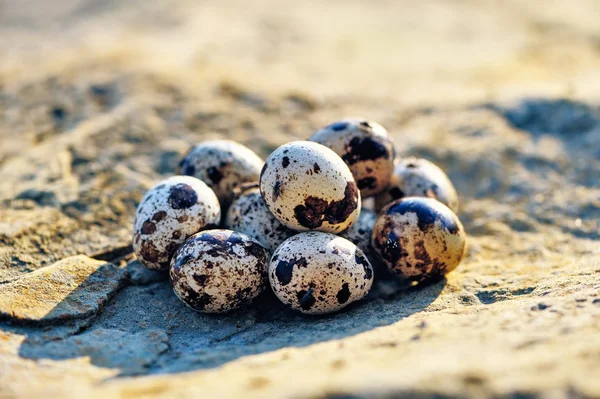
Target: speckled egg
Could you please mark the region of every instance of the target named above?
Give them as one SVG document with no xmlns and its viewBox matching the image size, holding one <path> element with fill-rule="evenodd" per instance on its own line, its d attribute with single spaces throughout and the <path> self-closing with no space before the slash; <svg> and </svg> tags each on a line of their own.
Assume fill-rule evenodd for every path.
<svg viewBox="0 0 600 399">
<path fill-rule="evenodd" d="M 306 141 L 296 141 L 284 145 L 276 149 L 268 158 L 263 167 L 260 178 L 260 190 L 268 208 L 279 221 L 288 227 L 298 231 L 315 230 L 338 233 L 351 226 L 359 215 L 361 202 L 359 190 L 349 169 L 339 156 L 330 149 L 318 143 Z"/>
<path fill-rule="evenodd" d="M 373 197 L 363 198 L 362 199 L 361 211 L 363 209 L 368 209 L 374 211 L 376 211 L 376 205 L 375 198 L 377 197 L 371 196 Z"/>
<path fill-rule="evenodd" d="M 463 257 L 465 251 L 466 235 L 459 219 L 447 206 L 432 198 L 416 197 L 408 197 L 391 203 L 382 210 L 377 219 L 372 234 L 372 245 L 392 273 L 399 277 L 421 282 L 428 281 L 434 281 L 457 267 Z"/>
<path fill-rule="evenodd" d="M 142 264 L 151 269 L 166 270 L 173 255 L 179 246 L 191 235 L 203 229 L 217 226 L 221 217 L 219 202 L 213 191 L 204 183 L 198 179 L 188 176 L 175 176 L 160 182 L 146 193 L 136 211 L 133 232 L 133 248 L 137 257 Z"/>
<path fill-rule="evenodd" d="M 234 189 L 244 183 L 258 181 L 261 169 L 264 162 L 258 155 L 244 145 L 228 140 L 209 140 L 201 143 L 193 147 L 181 161 L 179 167 L 180 174 L 194 176 L 202 180 L 213 189 L 224 210 L 231 203 Z"/>
<path fill-rule="evenodd" d="M 308 139 L 324 145 L 331 149 L 339 155 L 349 167 L 361 192 L 362 197 L 367 197 L 379 193 L 386 187 L 393 172 L 395 152 L 391 141 L 385 128 L 375 122 L 359 118 L 355 119 L 347 119 L 336 122 L 318 131 Z"/>
<path fill-rule="evenodd" d="M 225 222 L 225 227 L 229 229 L 243 233 L 258 241 L 271 253 L 286 239 L 297 233 L 284 225 L 270 212 L 265 203 L 258 187 L 258 183 L 250 183 L 242 187 L 228 210 Z"/>
<path fill-rule="evenodd" d="M 348 240 L 332 234 L 319 232 L 304 232 L 296 235 L 283 242 L 276 250 L 271 258 L 268 273 L 271 286 L 277 297 L 284 303 L 294 309 L 307 314 L 321 314 L 334 312 L 339 310 L 351 303 L 364 297 L 371 288 L 373 280 L 373 268 L 361 250 Z"/>
<path fill-rule="evenodd" d="M 446 205 L 455 212 L 458 212 L 459 203 L 457 193 L 452 183 L 446 174 L 438 166 L 427 160 L 411 157 L 398 162 L 394 169 L 394 172 L 389 185 L 383 192 L 376 197 L 376 204 L 378 209 L 397 199 L 405 197 L 427 197 L 434 198 Z"/>
<path fill-rule="evenodd" d="M 253 300 L 266 287 L 268 255 L 266 249 L 247 235 L 228 230 L 208 230 L 196 234 L 189 238 L 178 250 L 172 260 L 169 275 L 175 293 L 187 306 L 196 311 L 208 313 L 220 313 L 233 310 Z"/>
<path fill-rule="evenodd" d="M 347 239 L 353 243 L 363 251 L 372 262 L 372 259 L 373 254 L 371 242 L 372 231 L 378 215 L 373 211 L 368 209 L 362 208 L 359 216 L 356 222 L 349 228 L 340 234 L 339 235 Z"/>
<path fill-rule="evenodd" d="M 141 263 L 150 269 L 161 270 L 166 270 L 173 255 L 179 246 L 191 235 L 201 230 L 217 226 L 221 217 L 221 209 L 215 193 L 202 181 L 190 176 L 174 176 L 162 181 L 148 191 L 137 208 L 133 225 L 133 250 Z"/>
</svg>

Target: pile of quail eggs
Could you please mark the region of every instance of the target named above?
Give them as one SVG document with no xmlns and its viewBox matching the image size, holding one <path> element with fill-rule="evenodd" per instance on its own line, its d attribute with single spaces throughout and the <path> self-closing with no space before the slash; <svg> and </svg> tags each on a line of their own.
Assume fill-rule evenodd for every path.
<svg viewBox="0 0 600 399">
<path fill-rule="evenodd" d="M 187 306 L 196 311 L 211 313 L 228 312 L 252 301 L 269 285 L 279 300 L 293 309 L 308 314 L 331 313 L 365 297 L 374 281 L 374 261 L 384 265 L 397 277 L 422 283 L 434 281 L 457 267 L 464 255 L 466 236 L 457 215 L 458 199 L 452 183 L 441 169 L 427 160 L 414 158 L 397 159 L 392 142 L 382 125 L 363 119 L 350 119 L 336 122 L 316 132 L 306 141 L 295 141 L 280 146 L 264 161 L 249 148 L 229 140 L 205 141 L 192 148 L 179 164 L 178 175 L 162 181 L 148 191 L 137 208 L 133 236 L 133 247 L 138 260 L 149 269 L 167 270 L 175 293 Z M 366 197 L 373 197 L 371 210 L 361 203 Z"/>
</svg>

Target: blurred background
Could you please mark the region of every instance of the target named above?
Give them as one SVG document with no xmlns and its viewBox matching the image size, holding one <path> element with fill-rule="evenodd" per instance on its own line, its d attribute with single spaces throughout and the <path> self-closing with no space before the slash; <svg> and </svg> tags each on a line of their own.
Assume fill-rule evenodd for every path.
<svg viewBox="0 0 600 399">
<path fill-rule="evenodd" d="M 593 79 L 600 69 L 600 31 L 598 2 L 594 0 L 547 0 L 539 1 L 465 0 L 287 1 L 258 0 L 250 2 L 238 0 L 213 1 L 171 0 L 124 1 L 112 0 L 5 0 L 0 3 L 0 45 L 2 80 L 9 80 L 12 75 L 33 75 L 66 65 L 108 62 L 115 68 L 123 66 L 176 75 L 189 84 L 204 84 L 225 78 L 267 90 L 304 90 L 317 96 L 356 95 L 363 97 L 387 97 L 403 104 L 452 103 L 496 98 L 521 93 L 533 94 L 591 96 L 600 89 L 600 79 Z"/>
</svg>

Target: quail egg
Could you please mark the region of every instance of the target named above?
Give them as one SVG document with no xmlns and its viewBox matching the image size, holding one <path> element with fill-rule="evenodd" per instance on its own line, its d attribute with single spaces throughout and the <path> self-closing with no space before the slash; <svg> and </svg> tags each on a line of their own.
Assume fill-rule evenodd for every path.
<svg viewBox="0 0 600 399">
<path fill-rule="evenodd" d="M 367 197 L 379 193 L 386 187 L 393 172 L 395 152 L 391 141 L 385 128 L 375 122 L 358 118 L 342 120 L 329 125 L 313 134 L 308 140 L 325 145 L 339 155 L 349 167 L 361 192 L 361 197 Z"/>
<path fill-rule="evenodd" d="M 351 172 L 341 158 L 330 149 L 318 143 L 306 141 L 295 141 L 277 148 L 268 158 L 263 167 L 260 178 L 260 190 L 267 206 L 273 215 L 282 223 L 292 229 L 302 231 L 311 230 L 338 233 L 351 226 L 359 215 L 361 206 L 360 194 Z"/>
<path fill-rule="evenodd" d="M 380 209 L 387 204 L 397 199 L 405 197 L 427 197 L 434 198 L 446 205 L 455 212 L 457 212 L 459 205 L 457 193 L 452 183 L 446 174 L 436 165 L 428 160 L 411 157 L 401 161 L 396 165 L 388 187 L 376 197 L 377 208 Z"/>
<path fill-rule="evenodd" d="M 194 176 L 203 181 L 213 189 L 219 200 L 223 209 L 229 206 L 233 197 L 233 190 L 242 183 L 258 181 L 263 161 L 258 155 L 244 145 L 228 140 L 209 140 L 201 143 L 193 147 L 181 161 L 179 167 L 179 172 L 184 175 Z"/>
<path fill-rule="evenodd" d="M 136 255 L 142 264 L 151 269 L 163 270 L 167 269 L 172 256 L 179 246 L 190 236 L 198 231 L 218 225 L 221 216 L 219 202 L 213 191 L 201 180 L 188 176 L 175 176 L 162 181 L 148 191 L 137 208 L 135 218 L 133 233 L 133 248 Z"/>
<path fill-rule="evenodd" d="M 344 238 L 327 233 L 313 231 L 300 233 L 284 241 L 276 250 L 271 258 L 268 270 L 269 281 L 276 296 L 285 304 L 298 311 L 308 314 L 321 314 L 334 312 L 339 310 L 351 303 L 364 297 L 371 288 L 373 280 L 373 268 L 361 250 Z"/>
<path fill-rule="evenodd" d="M 456 268 L 463 258 L 465 250 L 466 236 L 464 229 L 459 219 L 447 206 L 432 198 L 416 197 L 407 197 L 393 202 L 385 207 L 378 216 L 372 234 L 372 244 L 375 250 L 392 273 L 399 277 L 421 282 L 434 281 Z"/>
<path fill-rule="evenodd" d="M 371 261 L 373 260 L 373 253 L 371 243 L 372 230 L 378 215 L 373 211 L 368 209 L 362 208 L 357 221 L 349 228 L 338 235 L 347 239 L 364 251 L 364 252 Z"/>
<path fill-rule="evenodd" d="M 246 235 L 229 230 L 208 230 L 196 234 L 189 238 L 178 250 L 172 260 L 169 275 L 175 293 L 187 306 L 196 311 L 208 313 L 221 313 L 236 309 L 242 305 L 251 301 L 266 287 L 267 277 L 266 271 L 268 259 L 268 253 L 260 244 Z"/>
<path fill-rule="evenodd" d="M 284 240 L 296 233 L 278 221 L 268 209 L 261 195 L 258 187 L 258 183 L 250 183 L 241 188 L 240 192 L 229 208 L 225 222 L 226 228 L 246 234 L 261 243 L 266 249 L 272 253 Z"/>
<path fill-rule="evenodd" d="M 372 196 L 367 198 L 362 198 L 362 201 L 361 210 L 364 209 L 368 209 L 374 211 L 376 211 L 376 205 L 375 198 L 377 197 Z"/>
</svg>

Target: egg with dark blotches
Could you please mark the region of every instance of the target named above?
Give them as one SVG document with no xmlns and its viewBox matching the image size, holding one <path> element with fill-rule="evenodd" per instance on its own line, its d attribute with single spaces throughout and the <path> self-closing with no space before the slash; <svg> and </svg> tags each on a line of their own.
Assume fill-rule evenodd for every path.
<svg viewBox="0 0 600 399">
<path fill-rule="evenodd" d="M 285 304 L 294 309 L 307 314 L 323 314 L 338 311 L 353 302 L 362 299 L 369 291 L 373 282 L 373 268 L 361 250 L 348 240 L 332 234 L 319 232 L 304 232 L 291 237 L 282 243 L 276 250 L 271 258 L 268 270 L 269 281 L 276 296 Z"/>
<path fill-rule="evenodd" d="M 217 226 L 220 220 L 221 214 L 219 202 L 213 191 L 201 180 L 188 176 L 175 176 L 162 181 L 147 192 L 138 206 L 136 211 L 133 232 L 133 249 L 140 262 L 148 268 L 158 270 L 166 270 L 173 255 L 179 246 L 190 236 L 200 230 Z"/>
<path fill-rule="evenodd" d="M 258 181 L 261 169 L 264 163 L 262 159 L 250 149 L 243 145 L 230 140 L 209 140 L 194 146 L 180 162 L 179 169 L 180 174 L 196 177 L 203 181 L 213 189 L 224 209 L 231 203 L 234 189 L 244 183 Z"/>
<path fill-rule="evenodd" d="M 313 134 L 308 140 L 325 145 L 339 155 L 349 167 L 364 198 L 381 192 L 387 185 L 394 168 L 395 151 L 392 143 L 385 128 L 375 122 L 359 118 L 342 120 L 329 125 Z"/>
<path fill-rule="evenodd" d="M 464 229 L 459 219 L 447 206 L 432 198 L 416 197 L 409 197 L 392 202 L 383 209 L 376 220 L 372 235 L 372 246 L 391 272 L 396 276 L 420 282 L 435 281 L 456 268 L 463 258 L 465 252 L 466 236 Z"/>
<path fill-rule="evenodd" d="M 260 176 L 260 191 L 269 210 L 281 223 L 292 229 L 300 231 L 315 230 L 334 233 L 339 233 L 352 225 L 360 213 L 361 203 L 360 192 L 348 167 L 341 158 L 330 149 L 320 144 L 307 141 L 296 141 L 283 145 L 272 152 L 265 163 Z"/>
<path fill-rule="evenodd" d="M 370 261 L 373 261 L 373 252 L 371 242 L 371 238 L 374 225 L 378 215 L 373 211 L 368 209 L 362 208 L 359 216 L 357 220 L 350 228 L 339 234 L 339 236 L 347 239 L 364 251 Z"/>
<path fill-rule="evenodd" d="M 187 240 L 178 250 L 172 260 L 169 274 L 173 289 L 178 298 L 183 301 L 186 306 L 196 311 L 207 313 L 221 313 L 230 311 L 250 302 L 266 288 L 268 255 L 267 250 L 249 236 L 229 230 L 207 230 L 194 235 Z"/>
<path fill-rule="evenodd" d="M 458 212 L 459 202 L 456 190 L 445 172 L 436 165 L 428 160 L 411 157 L 398 162 L 394 169 L 394 172 L 386 189 L 376 197 L 377 210 L 394 200 L 406 197 L 425 197 L 434 198 L 446 205 L 455 212 Z"/>
<path fill-rule="evenodd" d="M 246 234 L 261 243 L 268 251 L 272 252 L 286 239 L 292 236 L 296 232 L 283 225 L 268 209 L 262 197 L 257 183 L 244 186 L 237 195 L 230 207 L 229 207 L 225 221 L 226 228 Z"/>
</svg>

